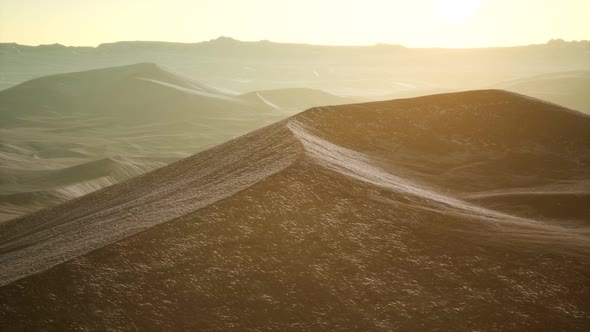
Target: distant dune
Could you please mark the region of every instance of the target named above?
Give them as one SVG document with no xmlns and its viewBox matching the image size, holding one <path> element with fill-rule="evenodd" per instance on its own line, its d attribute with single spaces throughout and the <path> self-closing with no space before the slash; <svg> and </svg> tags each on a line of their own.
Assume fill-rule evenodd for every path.
<svg viewBox="0 0 590 332">
<path fill-rule="evenodd" d="M 244 99 L 257 102 L 261 101 L 274 108 L 290 110 L 292 109 L 299 110 L 302 108 L 308 109 L 320 105 L 333 105 L 348 104 L 353 102 L 353 100 L 349 98 L 345 98 L 327 93 L 323 91 L 305 88 L 292 88 L 288 89 L 265 90 L 247 93 L 241 96 Z"/>
<path fill-rule="evenodd" d="M 247 42 L 224 37 L 210 41 L 197 43 L 177 43 L 132 41 L 101 44 L 97 47 L 68 47 L 61 45 L 24 46 L 12 43 L 0 44 L 0 89 L 4 89 L 34 78 L 61 73 L 132 64 L 140 62 L 153 62 L 192 78 L 217 86 L 231 89 L 243 93 L 254 91 L 299 87 L 323 90 L 343 96 L 357 96 L 367 100 L 376 100 L 384 96 L 388 98 L 402 98 L 436 93 L 486 88 L 505 81 L 556 72 L 590 70 L 588 55 L 590 42 L 552 42 L 540 45 L 471 49 L 430 49 L 408 48 L 397 45 L 349 46 L 333 46 L 277 43 L 267 41 Z"/>
<path fill-rule="evenodd" d="M 154 64 L 143 63 L 135 65 L 56 75 L 35 79 L 0 92 L 0 221 L 8 219 L 82 195 L 139 175 L 286 117 L 313 106 L 348 103 L 352 100 L 309 89 L 297 89 L 266 91 L 242 95 L 174 74 Z"/>
<path fill-rule="evenodd" d="M 580 71 L 555 73 L 529 77 L 497 84 L 495 87 L 517 92 L 549 101 L 577 110 L 590 114 L 590 78 L 590 71 Z"/>
<path fill-rule="evenodd" d="M 314 108 L 144 175 L 50 208 L 0 224 L 0 304 L 0 320 L 7 330 L 73 329 L 130 330 L 315 330 L 345 331 L 436 330 L 585 330 L 590 323 L 590 186 L 590 116 L 517 94 L 496 90 L 445 94 L 372 103 Z M 523 199 L 502 199 L 514 195 Z"/>
</svg>

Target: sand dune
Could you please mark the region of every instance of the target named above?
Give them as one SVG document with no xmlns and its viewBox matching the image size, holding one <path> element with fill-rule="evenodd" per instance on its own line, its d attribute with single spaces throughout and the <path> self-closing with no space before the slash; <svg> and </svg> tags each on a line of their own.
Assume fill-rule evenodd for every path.
<svg viewBox="0 0 590 332">
<path fill-rule="evenodd" d="M 590 113 L 590 97 L 587 92 L 590 91 L 590 71 L 586 70 L 584 71 L 562 72 L 533 76 L 496 84 L 495 87 L 520 93 L 546 100 L 574 109 L 588 113 Z"/>
<path fill-rule="evenodd" d="M 2 190 L 0 197 L 0 220 L 6 220 L 78 197 L 140 175 L 164 165 L 164 163 L 145 160 L 135 161 L 118 157 L 92 161 L 73 166 L 56 169 L 21 170 L 3 169 L 3 179 L 0 183 Z"/>
<path fill-rule="evenodd" d="M 307 109 L 321 105 L 332 105 L 349 104 L 354 101 L 350 99 L 337 96 L 318 90 L 303 88 L 292 88 L 290 89 L 282 89 L 258 91 L 245 94 L 241 97 L 247 100 L 261 100 L 275 108 L 287 110 L 292 109 L 299 109 L 303 108 Z"/>
<path fill-rule="evenodd" d="M 175 75 L 151 63 L 144 63 L 129 66 L 109 68 L 76 73 L 62 74 L 40 78 L 0 92 L 2 126 L 7 127 L 36 115 L 49 115 L 56 114 L 63 117 L 84 114 L 101 117 L 116 116 L 114 123 L 122 121 L 135 123 L 151 120 L 161 120 L 177 116 L 186 116 L 187 120 L 207 116 L 216 116 L 234 111 L 243 105 L 235 95 L 216 89 L 205 84 Z M 201 107 L 197 113 L 195 106 Z M 263 110 L 248 110 L 251 112 Z M 25 94 L 29 98 L 22 98 Z M 243 112 L 247 116 L 249 112 Z"/>
<path fill-rule="evenodd" d="M 590 116 L 509 92 L 490 90 L 465 92 L 373 103 L 315 108 L 131 180 L 92 193 L 69 202 L 0 224 L 0 304 L 0 319 L 8 329 L 72 329 L 339 330 L 584 330 L 590 321 L 590 289 L 590 228 L 586 216 L 590 170 Z M 489 201 L 490 197 L 551 191 L 566 195 L 583 195 L 568 205 L 576 211 L 550 211 L 534 200 Z"/>
<path fill-rule="evenodd" d="M 309 89 L 292 89 L 255 92 L 243 95 L 180 76 L 151 63 L 141 63 L 135 65 L 56 75 L 33 80 L 0 92 L 0 221 L 8 219 L 79 196 L 144 173 L 284 118 L 313 106 L 348 103 L 352 100 Z"/>
</svg>

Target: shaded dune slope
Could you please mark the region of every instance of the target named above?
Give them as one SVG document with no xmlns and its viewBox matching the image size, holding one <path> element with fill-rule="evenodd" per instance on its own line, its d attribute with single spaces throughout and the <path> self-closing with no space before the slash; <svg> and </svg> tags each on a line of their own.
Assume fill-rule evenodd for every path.
<svg viewBox="0 0 590 332">
<path fill-rule="evenodd" d="M 156 329 L 349 330 L 557 330 L 584 330 L 590 321 L 590 228 L 586 213 L 590 159 L 590 116 L 511 93 L 491 90 L 467 92 L 375 103 L 316 108 L 129 181 L 93 193 L 53 208 L 0 224 L 0 262 L 2 266 L 0 297 L 0 319 L 9 329 L 38 328 Z M 549 213 L 533 199 L 548 188 L 579 198 L 572 213 Z M 491 202 L 484 198 L 517 193 L 531 200 Z"/>
</svg>

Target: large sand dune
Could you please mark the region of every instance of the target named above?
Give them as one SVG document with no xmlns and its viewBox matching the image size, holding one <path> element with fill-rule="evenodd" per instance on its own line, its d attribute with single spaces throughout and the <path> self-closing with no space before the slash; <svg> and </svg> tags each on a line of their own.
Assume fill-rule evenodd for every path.
<svg viewBox="0 0 590 332">
<path fill-rule="evenodd" d="M 0 92 L 0 221 L 8 219 L 79 196 L 139 175 L 289 116 L 312 106 L 349 103 L 350 99 L 341 98 L 321 91 L 306 89 L 295 89 L 264 91 L 241 95 L 180 76 L 149 62 L 135 65 L 56 75 L 36 79 Z"/>
<path fill-rule="evenodd" d="M 585 330 L 590 322 L 590 201 L 590 116 L 512 93 L 492 89 L 373 103 L 315 108 L 147 174 L 51 208 L 0 224 L 0 281 L 0 320 L 7 330 L 39 329 L 222 330 L 490 330 Z"/>
</svg>

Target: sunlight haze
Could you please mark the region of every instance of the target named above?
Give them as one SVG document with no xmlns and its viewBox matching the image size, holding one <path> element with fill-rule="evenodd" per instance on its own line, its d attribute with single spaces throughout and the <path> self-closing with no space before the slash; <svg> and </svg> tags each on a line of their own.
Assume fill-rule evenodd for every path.
<svg viewBox="0 0 590 332">
<path fill-rule="evenodd" d="M 0 5 L 0 42 L 13 42 L 30 45 L 60 43 L 66 45 L 95 46 L 101 43 L 125 40 L 152 40 L 178 42 L 197 42 L 223 36 L 229 36 L 242 40 L 268 40 L 286 42 L 337 45 L 368 45 L 378 43 L 400 44 L 411 47 L 476 47 L 522 45 L 536 43 L 544 43 L 553 38 L 572 40 L 590 39 L 590 26 L 588 19 L 590 0 L 517 0 L 421 0 L 413 1 L 379 0 L 355 1 L 348 0 L 300 1 L 256 0 L 251 1 L 219 0 L 214 1 L 158 0 L 148 2 L 136 0 L 122 1 L 111 0 L 87 2 L 68 0 L 42 1 L 1 0 Z"/>
<path fill-rule="evenodd" d="M 0 332 L 17 331 L 478 331 L 590 331 L 590 51 L 590 0 L 0 0 Z"/>
</svg>

